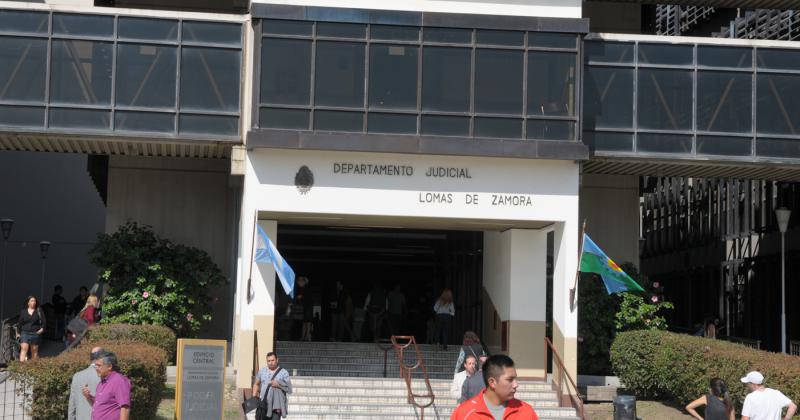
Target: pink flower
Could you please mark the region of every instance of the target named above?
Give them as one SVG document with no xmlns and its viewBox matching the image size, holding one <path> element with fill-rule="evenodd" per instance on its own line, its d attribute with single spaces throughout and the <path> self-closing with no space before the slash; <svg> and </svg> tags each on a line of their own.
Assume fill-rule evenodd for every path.
<svg viewBox="0 0 800 420">
<path fill-rule="evenodd" d="M 658 302 L 659 299 L 658 296 L 654 295 L 651 297 L 651 301 L 654 303 Z"/>
<path fill-rule="evenodd" d="M 144 298 L 148 298 L 150 296 L 149 292 L 145 291 L 144 293 L 143 291 L 142 297 Z"/>
<path fill-rule="evenodd" d="M 132 305 L 135 305 L 139 302 L 135 299 L 133 299 L 131 302 Z"/>
<path fill-rule="evenodd" d="M 188 313 L 186 317 L 188 321 L 192 321 L 193 317 L 194 316 L 190 313 Z"/>
<path fill-rule="evenodd" d="M 660 286 L 659 282 L 653 282 L 653 285 L 652 283 L 653 288 L 659 288 L 659 284 Z"/>
</svg>

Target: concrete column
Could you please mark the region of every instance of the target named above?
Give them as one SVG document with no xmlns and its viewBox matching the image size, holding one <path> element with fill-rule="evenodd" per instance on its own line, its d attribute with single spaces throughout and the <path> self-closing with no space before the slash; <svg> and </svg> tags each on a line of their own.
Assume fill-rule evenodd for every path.
<svg viewBox="0 0 800 420">
<path fill-rule="evenodd" d="M 578 262 L 579 230 L 576 217 L 569 217 L 567 222 L 557 222 L 554 230 L 554 262 L 553 285 L 553 317 L 552 340 L 555 348 L 562 359 L 566 370 L 573 379 L 577 381 L 577 334 L 578 308 L 571 305 L 570 298 L 570 290 L 574 284 Z M 552 366 L 554 377 L 560 372 L 554 362 Z M 574 299 L 577 303 L 577 294 Z"/>
<path fill-rule="evenodd" d="M 581 179 L 580 202 L 580 221 L 587 220 L 587 232 L 596 243 L 601 244 L 602 249 L 613 259 L 619 263 L 630 262 L 639 265 L 640 209 L 639 186 L 639 177 L 631 175 L 583 174 Z"/>
<path fill-rule="evenodd" d="M 484 286 L 488 300 L 484 305 L 494 308 L 501 323 L 505 322 L 507 330 L 507 354 L 514 359 L 520 377 L 544 377 L 544 363 L 543 340 L 545 336 L 546 320 L 546 280 L 547 232 L 543 230 L 510 229 L 504 232 L 485 232 L 484 237 Z M 501 332 L 494 323 L 494 314 L 485 317 L 484 338 L 493 350 L 498 349 Z"/>
</svg>

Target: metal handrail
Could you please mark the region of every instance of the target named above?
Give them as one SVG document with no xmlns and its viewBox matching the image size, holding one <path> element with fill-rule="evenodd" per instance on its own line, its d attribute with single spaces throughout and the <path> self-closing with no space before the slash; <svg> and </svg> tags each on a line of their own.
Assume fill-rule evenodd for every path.
<svg viewBox="0 0 800 420">
<path fill-rule="evenodd" d="M 387 376 L 388 355 L 388 351 L 394 348 L 391 339 L 378 339 L 375 343 L 378 348 L 383 351 L 384 355 L 383 373 L 383 377 L 386 378 Z"/>
<path fill-rule="evenodd" d="M 545 337 L 544 342 L 545 346 L 544 357 L 545 362 L 544 365 L 545 370 L 544 375 L 546 379 L 547 371 L 548 348 L 552 353 L 552 361 L 558 365 L 559 374 L 557 382 L 555 379 L 555 368 L 553 374 L 553 381 L 558 397 L 559 404 L 563 405 L 563 394 L 562 385 L 566 376 L 567 384 L 571 386 L 575 393 L 575 396 L 568 388 L 567 390 L 571 405 L 576 409 L 579 419 L 586 420 L 582 397 L 575 382 L 567 371 L 561 359 L 549 338 Z"/>
<path fill-rule="evenodd" d="M 408 403 L 420 409 L 420 419 L 424 420 L 424 409 L 433 405 L 435 398 L 425 364 L 421 353 L 414 337 L 412 336 L 396 336 L 392 335 L 390 339 L 393 347 L 396 351 L 401 376 L 404 380 L 406 384 L 408 399 Z M 414 393 L 411 383 L 411 372 L 417 368 L 421 369 L 427 390 L 427 394 L 418 394 Z M 403 351 L 412 345 L 416 356 L 416 363 L 411 366 L 407 366 L 404 361 Z M 428 398 L 431 400 L 426 404 L 421 404 L 417 402 L 417 398 Z M 404 344 L 399 344 L 398 340 L 408 341 Z"/>
</svg>

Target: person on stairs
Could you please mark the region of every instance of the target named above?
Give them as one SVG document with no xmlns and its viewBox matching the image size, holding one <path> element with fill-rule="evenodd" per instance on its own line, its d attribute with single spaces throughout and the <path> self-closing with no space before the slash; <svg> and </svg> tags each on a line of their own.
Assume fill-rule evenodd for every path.
<svg viewBox="0 0 800 420">
<path fill-rule="evenodd" d="M 288 415 L 288 405 L 287 394 L 292 394 L 292 385 L 290 376 L 286 369 L 280 367 L 278 356 L 274 351 L 267 353 L 267 367 L 261 368 L 256 375 L 255 382 L 252 389 L 252 395 L 259 397 L 260 403 L 256 411 L 256 420 L 278 420 Z"/>
<path fill-rule="evenodd" d="M 465 359 L 463 363 L 464 370 L 454 374 L 454 377 L 450 389 L 450 393 L 453 398 L 457 399 L 459 403 L 463 402 L 462 395 L 462 390 L 464 382 L 470 377 L 471 377 L 476 373 L 477 365 L 476 367 L 477 361 L 475 357 L 469 354 Z"/>
<path fill-rule="evenodd" d="M 451 420 L 467 420 L 494 419 L 513 420 L 517 419 L 538 420 L 538 416 L 531 405 L 514 398 L 518 385 L 516 372 L 513 360 L 507 356 L 499 354 L 488 357 L 483 366 L 483 377 L 486 388 L 476 396 L 459 405 L 451 415 Z"/>
</svg>

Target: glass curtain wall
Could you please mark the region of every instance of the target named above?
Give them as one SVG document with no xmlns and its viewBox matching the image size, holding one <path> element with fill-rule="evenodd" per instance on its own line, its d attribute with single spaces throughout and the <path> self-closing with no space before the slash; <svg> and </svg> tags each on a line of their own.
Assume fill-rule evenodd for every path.
<svg viewBox="0 0 800 420">
<path fill-rule="evenodd" d="M 597 152 L 725 156 L 737 158 L 800 158 L 800 96 L 795 94 L 800 88 L 800 51 L 794 50 L 747 46 L 688 44 L 662 44 L 644 41 L 626 42 L 592 40 L 585 42 L 584 103 L 583 123 L 584 141 Z"/>
<path fill-rule="evenodd" d="M 30 129 L 34 131 L 85 132 L 105 132 L 182 137 L 239 138 L 239 129 L 242 35 L 241 24 L 118 16 L 7 10 L 0 10 L 0 129 Z"/>
<path fill-rule="evenodd" d="M 578 117 L 576 82 L 578 78 L 578 35 L 565 34 L 457 28 L 445 28 L 280 20 L 265 19 L 258 22 L 261 34 L 257 126 L 262 128 L 369 133 L 548 140 L 576 140 L 575 128 Z"/>
</svg>

